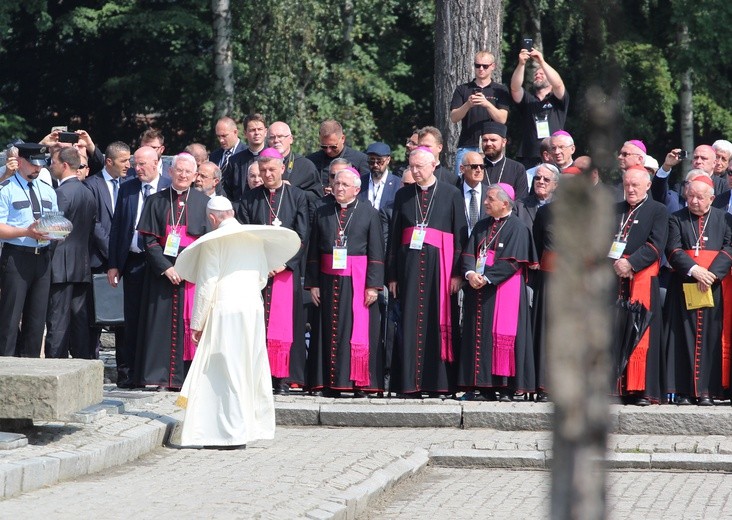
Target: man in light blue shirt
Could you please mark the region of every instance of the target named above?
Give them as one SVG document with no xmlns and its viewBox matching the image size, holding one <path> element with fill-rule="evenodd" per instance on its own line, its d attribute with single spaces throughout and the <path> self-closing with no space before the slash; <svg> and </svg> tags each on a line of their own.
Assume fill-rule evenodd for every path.
<svg viewBox="0 0 732 520">
<path fill-rule="evenodd" d="M 41 348 L 50 288 L 50 242 L 46 234 L 38 230 L 38 221 L 47 211 L 58 211 L 56 195 L 51 186 L 37 179 L 42 166 L 46 166 L 45 147 L 37 144 L 25 143 L 18 145 L 18 171 L 0 184 L 0 240 L 3 244 L 2 257 L 0 264 L 0 356 L 39 357 Z M 22 317 L 22 326 L 19 330 Z"/>
</svg>

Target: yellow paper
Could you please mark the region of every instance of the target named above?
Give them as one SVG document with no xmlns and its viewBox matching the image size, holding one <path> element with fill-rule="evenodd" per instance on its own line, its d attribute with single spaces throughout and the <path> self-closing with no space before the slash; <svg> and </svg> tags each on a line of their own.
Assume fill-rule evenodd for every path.
<svg viewBox="0 0 732 520">
<path fill-rule="evenodd" d="M 683 283 L 683 289 L 685 297 L 687 310 L 690 310 L 709 307 L 714 307 L 714 302 L 711 289 L 704 292 L 699 290 L 697 283 Z"/>
</svg>

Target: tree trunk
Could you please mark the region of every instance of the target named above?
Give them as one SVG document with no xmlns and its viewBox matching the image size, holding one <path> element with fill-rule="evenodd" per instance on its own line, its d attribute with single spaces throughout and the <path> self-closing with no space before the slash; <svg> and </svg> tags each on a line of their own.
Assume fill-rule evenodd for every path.
<svg viewBox="0 0 732 520">
<path fill-rule="evenodd" d="M 211 0 L 213 22 L 215 85 L 214 90 L 216 94 L 215 101 L 215 119 L 225 116 L 231 116 L 234 108 L 234 91 L 233 68 L 231 37 L 231 28 L 232 24 L 229 0 Z"/>
<path fill-rule="evenodd" d="M 435 126 L 442 131 L 444 140 L 444 163 L 452 166 L 460 130 L 460 125 L 451 123 L 449 118 L 450 104 L 454 90 L 460 84 L 469 81 L 473 77 L 473 62 L 475 53 L 480 50 L 488 50 L 496 57 L 497 65 L 494 71 L 493 81 L 501 81 L 501 63 L 500 63 L 502 32 L 503 9 L 502 0 L 436 0 L 435 35 Z"/>
<path fill-rule="evenodd" d="M 681 148 L 689 152 L 689 158 L 682 163 L 682 174 L 685 176 L 691 166 L 691 155 L 694 149 L 693 104 L 692 99 L 693 93 L 692 72 L 689 67 L 682 73 L 681 82 L 681 89 L 679 98 L 680 112 L 680 128 Z M 680 47 L 685 50 L 688 49 L 689 42 L 688 27 L 685 23 L 679 30 L 677 37 Z"/>
</svg>

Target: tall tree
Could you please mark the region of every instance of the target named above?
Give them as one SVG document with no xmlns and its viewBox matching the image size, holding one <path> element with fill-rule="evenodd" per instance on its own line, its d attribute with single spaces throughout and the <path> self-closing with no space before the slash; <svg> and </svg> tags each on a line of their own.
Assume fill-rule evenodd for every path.
<svg viewBox="0 0 732 520">
<path fill-rule="evenodd" d="M 215 90 L 215 117 L 232 116 L 234 107 L 234 94 L 233 61 L 231 39 L 231 28 L 232 20 L 229 0 L 211 0 L 213 23 L 214 67 L 216 79 Z"/>
<path fill-rule="evenodd" d="M 502 36 L 503 2 L 499 0 L 436 0 L 435 25 L 435 60 L 434 73 L 435 125 L 442 131 L 446 147 L 447 164 L 452 163 L 459 135 L 459 125 L 451 123 L 449 118 L 450 104 L 453 92 L 457 85 L 466 81 L 473 70 L 473 60 L 476 52 L 484 49 L 493 53 L 497 61 L 493 79 L 500 82 L 502 65 L 500 61 Z"/>
</svg>

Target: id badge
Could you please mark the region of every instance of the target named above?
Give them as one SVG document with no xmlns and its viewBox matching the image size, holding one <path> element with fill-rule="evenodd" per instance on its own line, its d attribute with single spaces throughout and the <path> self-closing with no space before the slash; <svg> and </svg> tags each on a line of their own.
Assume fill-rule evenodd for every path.
<svg viewBox="0 0 732 520">
<path fill-rule="evenodd" d="M 333 251 L 332 260 L 332 269 L 337 269 L 339 270 L 347 268 L 347 249 L 344 247 L 334 247 Z"/>
<path fill-rule="evenodd" d="M 484 275 L 485 266 L 486 262 L 486 255 L 485 251 L 481 251 L 477 258 L 476 263 L 475 272 L 480 275 Z"/>
<path fill-rule="evenodd" d="M 181 239 L 180 235 L 174 233 L 170 233 L 167 237 L 164 250 L 164 255 L 173 257 L 177 257 Z"/>
<path fill-rule="evenodd" d="M 550 137 L 550 131 L 549 124 L 547 120 L 536 120 L 536 130 L 538 139 L 542 139 Z"/>
<path fill-rule="evenodd" d="M 426 229 L 419 227 L 413 229 L 413 231 L 410 243 L 410 249 L 419 250 L 423 249 L 423 245 L 426 235 Z"/>
<path fill-rule="evenodd" d="M 626 247 L 627 243 L 619 240 L 615 240 L 612 245 L 608 254 L 608 257 L 615 260 L 620 259 Z"/>
</svg>

